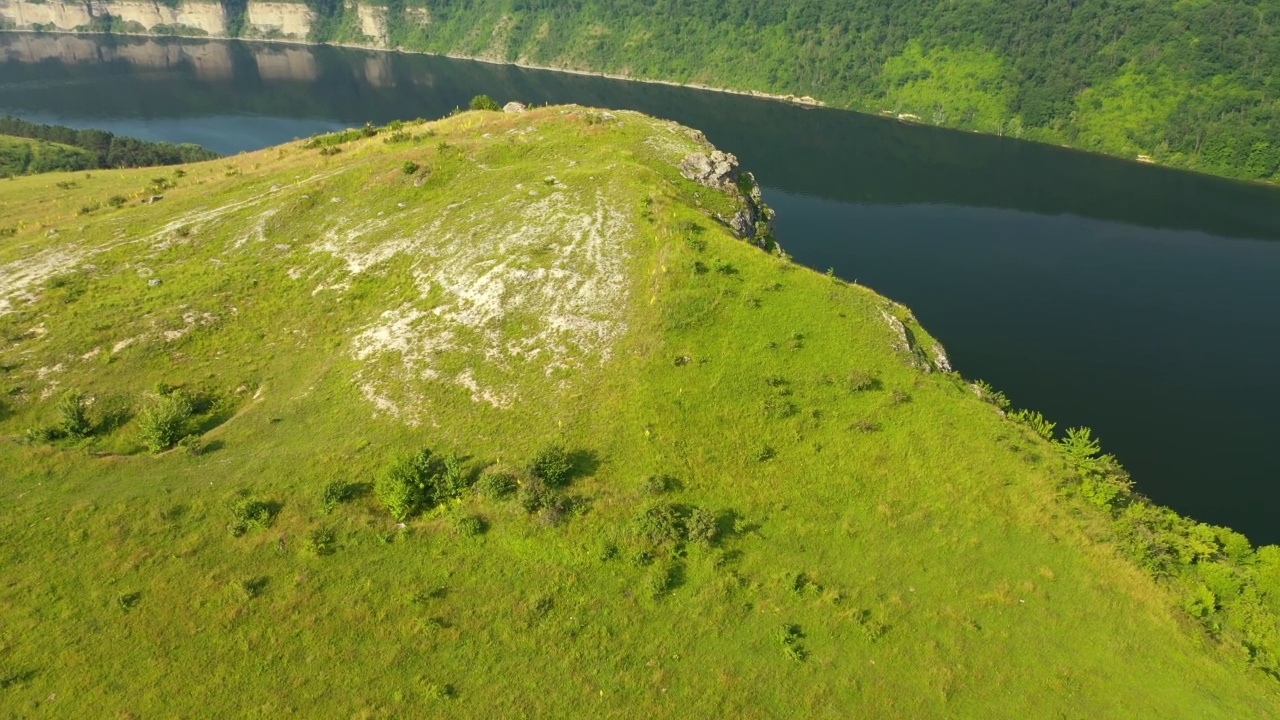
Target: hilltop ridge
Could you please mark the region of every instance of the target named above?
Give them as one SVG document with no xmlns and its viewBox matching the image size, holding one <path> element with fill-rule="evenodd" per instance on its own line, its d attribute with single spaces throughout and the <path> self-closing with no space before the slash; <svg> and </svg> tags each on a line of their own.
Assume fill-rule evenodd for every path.
<svg viewBox="0 0 1280 720">
<path fill-rule="evenodd" d="M 1132 716 L 1223 718 L 1280 716 L 1275 654 L 1280 552 L 1150 506 L 1087 433 L 1065 434 L 1034 413 L 1015 412 L 996 390 L 951 372 L 943 348 L 904 307 L 869 289 L 793 264 L 773 245 L 754 183 L 694 130 L 632 112 L 565 106 L 519 113 L 481 112 L 356 129 L 172 170 L 154 168 L 24 177 L 0 184 L 0 293 L 0 496 L 0 703 L 24 716 L 242 714 L 661 717 L 830 715 L 887 717 Z"/>
</svg>

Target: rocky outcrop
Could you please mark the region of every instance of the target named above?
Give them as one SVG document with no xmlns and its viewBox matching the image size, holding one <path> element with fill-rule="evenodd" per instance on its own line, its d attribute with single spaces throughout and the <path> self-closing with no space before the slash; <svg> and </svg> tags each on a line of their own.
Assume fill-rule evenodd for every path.
<svg viewBox="0 0 1280 720">
<path fill-rule="evenodd" d="M 0 19 L 17 28 L 50 27 L 61 30 L 69 30 L 89 25 L 94 21 L 93 4 L 84 2 L 74 3 L 55 1 L 36 3 L 19 0 L 0 1 Z"/>
<path fill-rule="evenodd" d="M 263 36 L 273 36 L 297 39 L 305 39 L 310 32 L 314 21 L 314 14 L 305 4 L 282 2 L 249 2 L 246 12 L 246 22 L 250 33 Z"/>
<path fill-rule="evenodd" d="M 426 8 L 405 8 L 403 11 L 403 17 L 410 22 L 419 26 L 425 26 L 431 24 L 432 20 L 429 10 Z"/>
<path fill-rule="evenodd" d="M 881 313 L 893 336 L 892 346 L 900 355 L 906 364 L 928 373 L 935 371 L 947 373 L 954 371 L 942 345 L 935 341 L 931 347 L 932 357 L 918 344 L 915 334 L 905 321 L 899 318 L 897 313 L 904 313 L 908 322 L 915 323 L 915 319 L 906 308 L 895 303 L 887 302 Z"/>
<path fill-rule="evenodd" d="M 525 104 L 515 101 L 510 101 L 503 108 L 503 113 L 516 114 L 527 112 L 527 107 Z"/>
<path fill-rule="evenodd" d="M 152 1 L 99 2 L 91 0 L 87 2 L 64 2 L 60 1 L 34 2 L 30 0 L 0 0 L 0 19 L 17 28 L 28 29 L 47 27 L 59 30 L 72 30 L 89 26 L 97 19 L 115 18 L 129 25 L 135 25 L 147 31 L 158 27 L 170 32 L 179 28 L 215 36 L 226 35 L 226 14 L 220 2 L 182 2 L 176 7 Z"/>
<path fill-rule="evenodd" d="M 110 2 L 102 6 L 106 14 L 119 19 L 127 24 L 134 23 L 149 31 L 159 26 L 170 28 L 180 27 L 199 31 L 209 35 L 223 35 L 226 31 L 226 15 L 221 3 L 201 2 L 187 2 L 180 4 L 177 8 L 155 2 Z"/>
<path fill-rule="evenodd" d="M 686 156 L 679 166 L 682 175 L 686 178 L 705 186 L 722 190 L 736 189 L 738 161 L 735 155 L 717 150 L 713 150 L 709 154 L 695 153 Z"/>
<path fill-rule="evenodd" d="M 738 236 L 772 252 L 782 252 L 772 235 L 773 211 L 764 204 L 760 188 L 753 174 L 739 171 L 737 156 L 717 150 L 712 150 L 708 153 L 693 153 L 686 156 L 678 167 L 684 177 L 707 187 L 725 192 L 739 201 L 739 206 L 733 214 L 728 216 L 717 214 L 716 218 L 725 223 Z M 700 135 L 694 139 L 706 142 Z"/>
<path fill-rule="evenodd" d="M 375 47 L 385 48 L 389 46 L 390 36 L 387 8 L 368 5 L 359 5 L 355 7 L 358 17 L 362 34 L 368 38 Z"/>
</svg>

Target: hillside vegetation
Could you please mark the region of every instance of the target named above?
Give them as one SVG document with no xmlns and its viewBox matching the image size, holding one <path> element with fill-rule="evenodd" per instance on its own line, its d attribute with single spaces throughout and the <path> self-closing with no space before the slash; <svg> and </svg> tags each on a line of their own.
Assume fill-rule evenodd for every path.
<svg viewBox="0 0 1280 720">
<path fill-rule="evenodd" d="M 554 106 L 518 115 L 488 111 L 344 132 L 179 169 L 159 203 L 112 205 L 113 194 L 147 195 L 155 169 L 25 177 L 0 184 L 0 408 L 0 703 L 16 717 L 180 716 L 531 717 L 1062 717 L 1259 718 L 1280 716 L 1276 620 L 1280 602 L 1280 552 L 1150 506 L 1086 431 L 1059 432 L 1035 413 L 1013 413 L 999 392 L 949 371 L 943 350 L 904 308 L 860 286 L 795 265 L 772 245 L 751 177 L 738 177 L 696 131 L 634 113 Z"/>
<path fill-rule="evenodd" d="M 1275 180 L 1280 161 L 1280 5 L 1245 1 L 1157 3 L 1144 1 L 1056 3 L 1032 2 L 834 0 L 698 2 L 601 2 L 594 0 L 387 0 L 390 46 L 740 89 L 813 96 L 837 106 L 909 116 L 934 124 L 1051 142 L 1131 158 L 1144 154 L 1159 162 L 1237 178 Z M 314 40 L 367 42 L 353 6 L 327 0 L 308 2 L 318 19 L 310 29 Z"/>
<path fill-rule="evenodd" d="M 87 150 L 67 145 L 0 134 L 0 177 L 59 171 L 74 171 L 92 168 L 97 165 L 95 156 Z"/>
<path fill-rule="evenodd" d="M 0 121 L 0 176 L 39 173 L 59 170 L 68 171 L 102 168 L 125 168 L 172 165 L 218 158 L 216 153 L 194 144 L 145 141 L 95 129 L 79 130 L 64 126 L 32 123 L 6 114 Z"/>
</svg>

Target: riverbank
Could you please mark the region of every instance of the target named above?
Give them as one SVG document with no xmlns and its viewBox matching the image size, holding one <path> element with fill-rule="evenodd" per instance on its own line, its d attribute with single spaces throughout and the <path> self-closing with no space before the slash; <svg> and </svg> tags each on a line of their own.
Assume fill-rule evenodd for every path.
<svg viewBox="0 0 1280 720">
<path fill-rule="evenodd" d="M 414 50 L 402 47 L 385 47 L 346 42 L 317 42 L 292 38 L 258 38 L 248 37 L 171 35 L 151 33 L 109 32 L 30 29 L 22 28 L 0 28 L 0 32 L 49 35 L 142 38 L 149 39 L 172 39 L 190 41 L 236 41 L 248 43 L 316 47 L 334 47 L 378 53 L 390 53 L 438 57 L 532 70 L 552 72 L 622 81 L 684 88 L 784 102 L 804 107 L 829 108 L 826 102 L 807 95 L 781 94 L 714 86 L 697 83 L 687 83 L 651 78 L 645 78 L 565 67 L 504 60 L 488 57 Z M 847 108 L 836 108 L 856 112 Z"/>
</svg>

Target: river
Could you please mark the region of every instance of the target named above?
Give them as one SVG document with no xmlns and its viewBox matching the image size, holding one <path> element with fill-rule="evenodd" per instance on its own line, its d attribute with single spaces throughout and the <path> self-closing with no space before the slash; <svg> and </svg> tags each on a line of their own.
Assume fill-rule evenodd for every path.
<svg viewBox="0 0 1280 720">
<path fill-rule="evenodd" d="M 1141 493 L 1202 521 L 1234 527 L 1260 543 L 1280 543 L 1280 412 L 1280 190 L 1007 139 L 915 126 L 881 118 L 712 92 L 415 55 L 296 45 L 0 33 L 0 112 L 42 122 L 101 128 L 148 139 L 199 143 L 224 153 L 240 152 L 343 127 L 446 114 L 478 94 L 531 103 L 576 103 L 638 110 L 702 129 L 718 147 L 737 154 L 765 187 L 765 200 L 778 211 L 777 235 L 798 262 L 860 282 L 906 304 L 946 346 L 958 370 L 1002 389 L 1017 406 L 1038 409 L 1062 427 L 1088 425 L 1134 475 Z"/>
</svg>

